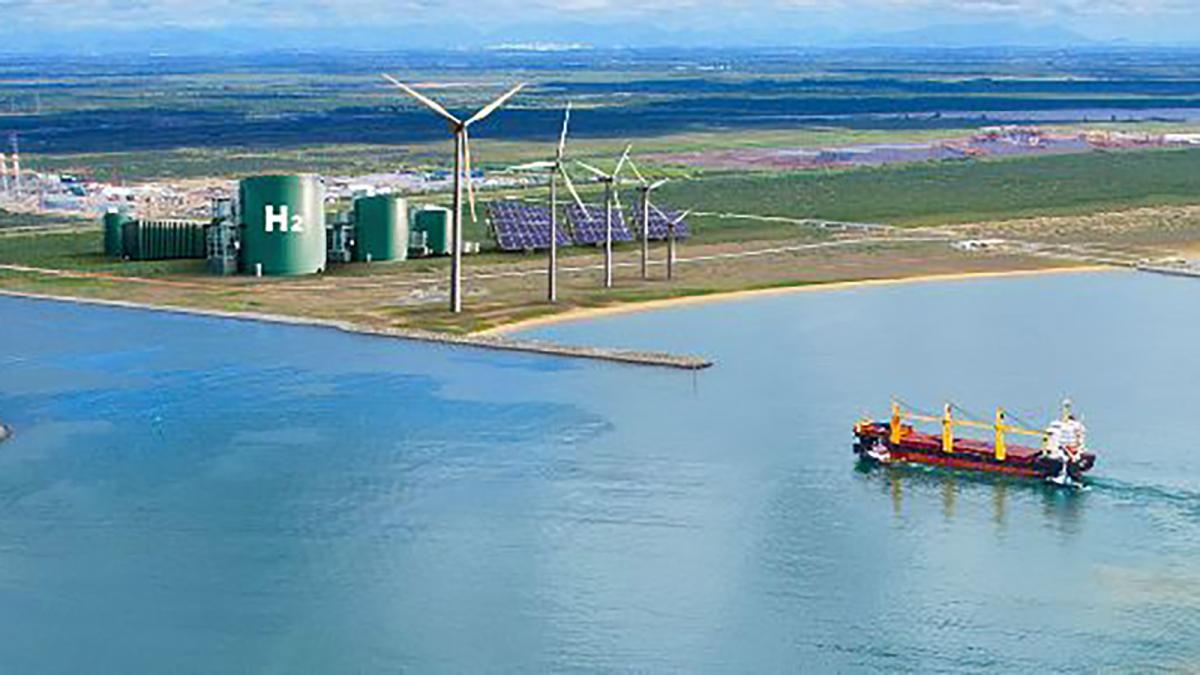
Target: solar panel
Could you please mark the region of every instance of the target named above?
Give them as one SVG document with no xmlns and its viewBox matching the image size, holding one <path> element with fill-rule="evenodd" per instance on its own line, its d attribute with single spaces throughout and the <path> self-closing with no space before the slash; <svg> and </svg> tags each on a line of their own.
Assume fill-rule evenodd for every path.
<svg viewBox="0 0 1200 675">
<path fill-rule="evenodd" d="M 606 209 L 601 205 L 585 205 L 584 209 L 580 208 L 578 204 L 572 203 L 568 205 L 568 215 L 572 225 L 574 243 L 582 245 L 605 243 L 606 238 Z M 614 208 L 612 223 L 612 239 L 616 242 L 632 241 L 633 237 L 626 224 L 621 210 Z"/>
<path fill-rule="evenodd" d="M 651 207 L 648 230 L 648 239 L 652 241 L 666 240 L 669 236 L 668 231 L 669 223 L 678 219 L 682 212 L 674 209 L 660 206 L 658 210 Z M 686 219 L 676 223 L 674 228 L 676 239 L 682 239 L 691 236 Z M 639 214 L 634 223 L 633 228 L 640 240 L 642 230 L 641 215 Z"/>
<path fill-rule="evenodd" d="M 488 204 L 487 208 L 492 232 L 500 249 L 507 251 L 522 251 L 548 249 L 550 245 L 550 210 L 544 206 L 526 204 L 513 201 L 496 201 Z M 565 223 L 559 222 L 557 241 L 560 246 L 567 246 L 571 243 L 565 232 Z"/>
</svg>

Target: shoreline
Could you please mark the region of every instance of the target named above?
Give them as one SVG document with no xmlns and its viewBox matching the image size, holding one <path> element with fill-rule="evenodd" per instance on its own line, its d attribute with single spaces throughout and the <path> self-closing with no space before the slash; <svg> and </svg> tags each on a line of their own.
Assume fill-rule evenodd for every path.
<svg viewBox="0 0 1200 675">
<path fill-rule="evenodd" d="M 210 318 L 332 329 L 359 335 L 399 339 L 436 344 L 568 358 L 579 358 L 615 363 L 698 371 L 714 366 L 711 360 L 699 356 L 617 348 L 578 346 L 512 336 L 513 333 L 550 325 L 679 307 L 806 292 L 820 292 L 893 285 L 1110 271 L 1122 269 L 1112 265 L 1074 265 L 1039 269 L 935 274 L 852 281 L 818 282 L 803 285 L 742 290 L 570 310 L 559 314 L 537 317 L 469 334 L 444 333 L 420 329 L 377 327 L 342 320 L 253 312 L 243 312 L 143 303 L 132 301 L 37 293 L 0 289 L 0 297 L 8 297 L 178 314 Z"/>
<path fill-rule="evenodd" d="M 798 293 L 832 291 L 906 284 L 980 280 L 984 279 L 1115 271 L 1124 269 L 1118 266 L 1093 264 L 1052 267 L 1039 269 L 935 274 L 851 281 L 819 282 L 801 285 L 729 291 L 709 294 L 668 298 L 591 308 L 580 308 L 556 314 L 532 318 L 473 333 L 477 336 L 500 337 L 535 328 L 618 315 L 646 312 L 672 308 Z"/>
<path fill-rule="evenodd" d="M 360 335 L 398 339 L 450 346 L 458 346 L 557 357 L 584 359 L 629 365 L 650 366 L 696 371 L 711 367 L 714 362 L 699 356 L 674 354 L 665 352 L 615 348 L 580 346 L 533 340 L 476 334 L 463 335 L 414 329 L 375 327 L 340 320 L 249 312 L 234 312 L 219 310 L 139 303 L 130 301 L 33 293 L 0 289 L 0 296 L 75 304 L 102 306 L 140 311 L 159 312 L 202 317 L 329 329 Z"/>
</svg>

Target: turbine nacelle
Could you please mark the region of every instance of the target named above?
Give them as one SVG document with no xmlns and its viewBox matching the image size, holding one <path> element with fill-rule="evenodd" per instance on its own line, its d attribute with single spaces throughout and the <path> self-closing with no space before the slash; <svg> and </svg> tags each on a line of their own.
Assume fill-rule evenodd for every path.
<svg viewBox="0 0 1200 675">
<path fill-rule="evenodd" d="M 525 83 L 518 84 L 479 110 L 465 121 L 457 117 L 440 104 L 411 87 L 385 73 L 381 76 L 392 84 L 406 93 L 446 120 L 452 134 L 461 139 L 461 147 L 464 173 L 466 177 L 466 188 L 472 222 L 477 222 L 478 218 L 472 176 L 472 163 L 470 146 L 469 127 L 489 116 L 525 87 Z M 455 181 L 459 181 L 459 176 L 455 175 Z"/>
<path fill-rule="evenodd" d="M 462 243 L 461 192 L 463 175 L 466 174 L 466 186 L 472 221 L 478 221 L 473 187 L 469 131 L 471 125 L 488 117 L 524 87 L 523 83 L 515 86 L 465 120 L 458 118 L 441 105 L 410 86 L 385 73 L 382 77 L 448 122 L 455 141 L 455 161 L 454 192 L 455 208 L 452 249 L 450 303 L 452 312 L 457 313 L 461 311 L 461 290 L 462 274 L 461 265 Z"/>
</svg>

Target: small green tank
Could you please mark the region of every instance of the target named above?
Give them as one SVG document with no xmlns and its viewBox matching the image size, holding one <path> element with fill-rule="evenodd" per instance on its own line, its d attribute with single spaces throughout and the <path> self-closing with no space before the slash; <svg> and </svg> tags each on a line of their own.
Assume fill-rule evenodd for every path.
<svg viewBox="0 0 1200 675">
<path fill-rule="evenodd" d="M 317 273 L 325 270 L 327 259 L 324 201 L 324 185 L 316 175 L 270 175 L 243 179 L 239 186 L 242 241 L 240 266 L 243 274 L 292 275 Z"/>
<path fill-rule="evenodd" d="M 406 200 L 395 195 L 379 195 L 368 197 L 362 197 L 354 200 L 354 224 L 355 242 L 353 250 L 353 260 L 360 262 L 402 260 L 407 258 L 409 238 L 408 209 Z"/>
<path fill-rule="evenodd" d="M 415 212 L 414 230 L 425 234 L 425 245 L 429 250 L 429 255 L 448 255 L 452 254 L 451 233 L 452 214 L 450 210 L 444 207 L 434 206 L 423 206 Z"/>
<path fill-rule="evenodd" d="M 113 211 L 106 213 L 103 218 L 103 241 L 104 255 L 112 257 L 122 257 L 122 228 L 124 223 L 132 221 L 132 217 L 127 214 Z"/>
</svg>

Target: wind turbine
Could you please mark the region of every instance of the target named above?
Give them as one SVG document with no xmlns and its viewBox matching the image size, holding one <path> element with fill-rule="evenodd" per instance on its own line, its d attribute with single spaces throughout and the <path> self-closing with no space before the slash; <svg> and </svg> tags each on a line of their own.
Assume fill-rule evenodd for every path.
<svg viewBox="0 0 1200 675">
<path fill-rule="evenodd" d="M 604 287 L 611 288 L 613 284 L 613 258 L 612 254 L 613 232 L 613 207 L 621 208 L 616 188 L 620 172 L 627 160 L 632 146 L 628 145 L 622 155 L 611 175 L 589 164 L 577 161 L 579 165 L 595 175 L 604 186 L 605 194 L 605 209 L 606 229 L 604 267 L 605 268 Z"/>
<path fill-rule="evenodd" d="M 13 186 L 12 191 L 18 198 L 21 194 L 21 170 L 18 143 L 18 137 L 15 132 L 10 135 L 10 139 L 12 151 L 11 156 L 12 160 Z"/>
<path fill-rule="evenodd" d="M 586 211 L 586 207 L 579 196 L 565 167 L 565 150 L 571 110 L 571 105 L 569 101 L 564 111 L 563 124 L 554 160 L 535 162 L 512 167 L 513 170 L 544 169 L 550 172 L 549 182 L 550 204 L 550 232 L 547 299 L 551 303 L 557 302 L 557 283 L 558 269 L 557 252 L 558 214 L 557 179 L 560 175 L 580 209 Z"/>
<path fill-rule="evenodd" d="M 642 245 L 641 268 L 641 276 L 643 280 L 648 279 L 649 237 L 649 221 L 651 204 L 650 199 L 651 192 L 667 183 L 669 179 L 664 178 L 650 184 L 640 171 L 634 161 L 630 158 L 629 165 L 639 182 L 638 190 L 640 194 L 639 203 L 639 209 L 641 213 L 641 241 Z"/>
<path fill-rule="evenodd" d="M 490 115 L 524 87 L 524 83 L 515 86 L 464 121 L 455 116 L 438 103 L 385 73 L 384 78 L 449 122 L 455 144 L 455 158 L 453 207 L 454 215 L 451 244 L 452 249 L 450 293 L 450 311 L 457 314 L 462 311 L 462 205 L 462 181 L 465 170 L 468 196 L 473 221 L 477 220 L 473 187 L 471 179 L 471 160 L 468 127 Z"/>
<path fill-rule="evenodd" d="M 680 223 L 691 213 L 690 209 L 684 211 L 673 219 L 655 205 L 650 205 L 663 219 L 667 221 L 668 237 L 667 278 L 669 280 L 673 279 L 673 269 L 676 257 L 676 245 L 675 228 Z"/>
<path fill-rule="evenodd" d="M 9 182 L 6 158 L 4 153 L 0 151 L 0 188 L 6 196 L 9 191 Z"/>
</svg>

